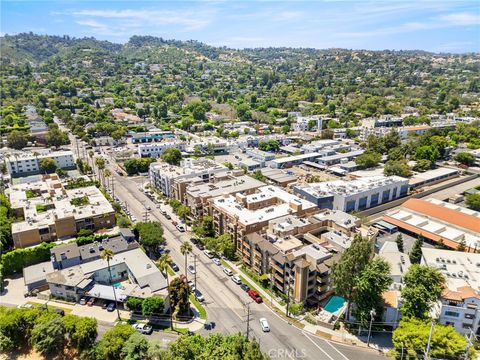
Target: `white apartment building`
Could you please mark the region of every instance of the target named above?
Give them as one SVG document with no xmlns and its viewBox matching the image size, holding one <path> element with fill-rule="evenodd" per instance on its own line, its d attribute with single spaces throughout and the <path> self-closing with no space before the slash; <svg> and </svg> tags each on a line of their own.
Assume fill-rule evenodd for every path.
<svg viewBox="0 0 480 360">
<path fill-rule="evenodd" d="M 470 334 L 470 329 L 477 335 L 479 334 L 480 312 L 480 254 L 446 250 L 442 250 L 434 248 L 422 248 L 422 264 L 438 268 L 442 272 L 446 279 L 446 287 L 443 292 L 441 298 L 435 311 L 441 324 L 452 325 L 456 331 L 465 334 Z"/>
<path fill-rule="evenodd" d="M 357 210 L 361 211 L 404 196 L 408 194 L 408 179 L 396 176 L 387 176 L 379 175 L 348 181 L 342 180 L 307 184 L 294 187 L 294 193 L 314 203 L 320 208 L 339 210 L 349 212 Z"/>
<path fill-rule="evenodd" d="M 172 148 L 176 148 L 181 151 L 185 151 L 185 143 L 180 141 L 163 141 L 159 143 L 140 144 L 137 149 L 139 157 L 147 157 L 158 158 L 162 155 L 165 150 Z"/>
<path fill-rule="evenodd" d="M 75 169 L 76 167 L 74 156 L 72 151 L 53 151 L 45 150 L 47 151 L 35 152 L 27 152 L 15 153 L 5 158 L 8 172 L 10 173 L 12 177 L 18 177 L 31 175 L 40 173 L 40 160 L 47 158 L 52 158 L 55 162 L 58 168 L 66 170 L 67 169 Z"/>
</svg>

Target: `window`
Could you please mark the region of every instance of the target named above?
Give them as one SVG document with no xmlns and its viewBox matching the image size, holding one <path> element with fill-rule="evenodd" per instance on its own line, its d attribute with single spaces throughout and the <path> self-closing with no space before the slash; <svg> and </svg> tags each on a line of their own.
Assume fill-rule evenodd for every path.
<svg viewBox="0 0 480 360">
<path fill-rule="evenodd" d="M 377 194 L 373 194 L 371 195 L 370 206 L 372 207 L 378 205 L 379 193 L 375 193 Z"/>
<path fill-rule="evenodd" d="M 459 317 L 459 313 L 457 312 L 449 311 L 445 311 L 445 316 L 455 317 Z"/>
<path fill-rule="evenodd" d="M 388 201 L 390 198 L 390 189 L 388 190 L 383 191 L 382 196 L 382 202 Z"/>
<path fill-rule="evenodd" d="M 346 205 L 346 212 L 349 212 L 355 210 L 355 205 L 356 201 L 354 200 L 350 200 L 352 201 L 348 201 Z"/>
<path fill-rule="evenodd" d="M 463 329 L 468 329 L 472 328 L 472 325 L 470 324 L 463 323 L 462 326 Z"/>
<path fill-rule="evenodd" d="M 366 209 L 367 205 L 367 197 L 362 197 L 364 198 L 360 198 L 359 201 L 358 209 L 361 210 L 362 210 Z"/>
<path fill-rule="evenodd" d="M 472 314 L 467 314 L 469 313 L 465 314 L 465 318 L 468 319 L 474 319 L 474 315 Z"/>
</svg>

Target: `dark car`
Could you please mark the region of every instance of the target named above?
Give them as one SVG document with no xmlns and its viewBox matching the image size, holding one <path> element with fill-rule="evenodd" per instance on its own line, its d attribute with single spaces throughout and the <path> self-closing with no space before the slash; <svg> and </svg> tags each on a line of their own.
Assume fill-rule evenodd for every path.
<svg viewBox="0 0 480 360">
<path fill-rule="evenodd" d="M 245 290 L 243 291 L 248 292 L 250 290 L 249 286 L 245 284 L 241 284 L 240 286 L 242 290 Z"/>
<path fill-rule="evenodd" d="M 203 251 L 205 248 L 203 245 L 204 244 L 198 243 L 197 242 L 196 246 L 198 249 Z"/>
<path fill-rule="evenodd" d="M 108 312 L 112 312 L 114 311 L 116 307 L 114 302 L 112 302 L 108 304 L 107 309 Z"/>
<path fill-rule="evenodd" d="M 168 214 L 167 215 L 166 213 L 165 218 L 169 220 L 171 219 L 171 216 Z"/>
<path fill-rule="evenodd" d="M 196 238 L 190 238 L 190 240 L 193 244 L 197 244 L 198 243 L 198 239 Z"/>
<path fill-rule="evenodd" d="M 176 272 L 180 271 L 179 270 L 179 268 L 177 264 L 176 263 L 172 263 L 171 268 Z"/>
<path fill-rule="evenodd" d="M 65 315 L 65 311 L 63 309 L 55 308 L 54 311 L 56 313 L 62 316 L 63 316 Z"/>
<path fill-rule="evenodd" d="M 108 306 L 108 302 L 107 301 L 103 301 L 102 305 L 102 309 L 106 309 Z"/>
</svg>

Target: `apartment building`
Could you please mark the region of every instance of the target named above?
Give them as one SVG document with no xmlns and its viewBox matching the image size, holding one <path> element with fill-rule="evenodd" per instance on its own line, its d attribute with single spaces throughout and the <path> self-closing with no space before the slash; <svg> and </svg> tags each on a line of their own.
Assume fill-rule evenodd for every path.
<svg viewBox="0 0 480 360">
<path fill-rule="evenodd" d="M 5 158 L 8 172 L 10 173 L 12 177 L 19 177 L 32 175 L 41 173 L 40 165 L 40 161 L 46 158 L 50 158 L 54 160 L 58 168 L 65 170 L 71 170 L 76 168 L 75 160 L 72 151 L 48 151 L 34 152 L 16 152 Z"/>
<path fill-rule="evenodd" d="M 6 191 L 9 197 L 12 209 L 17 216 L 24 220 L 12 223 L 12 234 L 15 247 L 19 248 L 37 245 L 41 242 L 72 237 L 81 229 L 96 230 L 114 227 L 116 223 L 115 212 L 112 206 L 96 186 L 73 189 L 65 189 L 62 183 L 56 174 L 43 176 L 41 181 L 25 183 L 12 186 Z"/>
<path fill-rule="evenodd" d="M 158 158 L 162 155 L 164 151 L 171 148 L 175 148 L 181 151 L 185 151 L 185 142 L 181 141 L 173 140 L 162 140 L 164 141 L 147 144 L 139 144 L 137 149 L 139 157 L 147 157 Z"/>
<path fill-rule="evenodd" d="M 195 184 L 189 185 L 186 190 L 186 205 L 190 207 L 192 217 L 197 219 L 209 214 L 209 199 L 225 195 L 233 195 L 239 192 L 246 194 L 253 193 L 256 189 L 265 185 L 264 183 L 249 176 L 243 175 L 243 171 L 238 172 L 230 172 L 225 176 L 220 175 L 211 177 L 210 181 L 206 183 L 202 182 Z"/>
<path fill-rule="evenodd" d="M 445 277 L 446 281 L 446 286 L 434 311 L 441 324 L 452 325 L 456 331 L 468 335 L 472 330 L 476 335 L 480 335 L 480 254 L 437 249 L 424 247 L 422 250 L 422 264 L 434 267 L 440 270 Z"/>
<path fill-rule="evenodd" d="M 228 173 L 230 170 L 224 166 L 207 159 L 189 159 L 182 160 L 181 166 L 171 165 L 163 162 L 151 163 L 149 170 L 149 176 L 151 185 L 160 191 L 169 198 L 174 198 L 184 203 L 186 191 L 187 187 L 192 184 L 197 184 L 209 181 L 212 176 Z"/>
<path fill-rule="evenodd" d="M 408 179 L 396 176 L 382 176 L 376 176 L 366 177 L 359 179 L 347 181 L 343 180 L 307 184 L 294 187 L 294 193 L 314 203 L 320 208 L 339 210 L 347 212 L 358 211 L 364 210 L 399 198 L 407 195 L 409 187 L 408 183 Z"/>
<path fill-rule="evenodd" d="M 269 221 L 286 215 L 293 214 L 300 216 L 306 216 L 317 212 L 318 210 L 315 205 L 309 201 L 304 200 L 277 187 L 272 185 L 257 188 L 254 192 L 239 192 L 234 195 L 226 195 L 209 199 L 211 212 L 214 219 L 214 226 L 216 234 L 222 234 L 226 233 L 230 234 L 236 245 L 237 250 L 241 253 L 242 241 L 246 235 L 260 230 L 268 225 Z"/>
</svg>

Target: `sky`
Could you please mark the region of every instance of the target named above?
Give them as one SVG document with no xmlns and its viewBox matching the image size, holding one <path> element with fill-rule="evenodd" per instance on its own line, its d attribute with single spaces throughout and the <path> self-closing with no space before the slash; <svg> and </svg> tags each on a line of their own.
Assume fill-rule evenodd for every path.
<svg viewBox="0 0 480 360">
<path fill-rule="evenodd" d="M 437 52 L 480 52 L 480 0 L 458 1 L 433 0 L 347 1 L 322 0 L 312 1 L 258 1 L 250 0 L 236 1 L 220 0 L 176 1 L 124 1 L 120 0 L 102 1 L 43 1 L 24 1 L 2 0 L 0 4 L 0 31 L 2 35 L 30 31 L 39 34 L 85 36 L 120 43 L 127 42 L 132 35 L 152 35 L 166 39 L 197 40 L 211 45 L 235 48 L 270 47 L 293 47 L 362 49 L 423 50 Z"/>
</svg>

